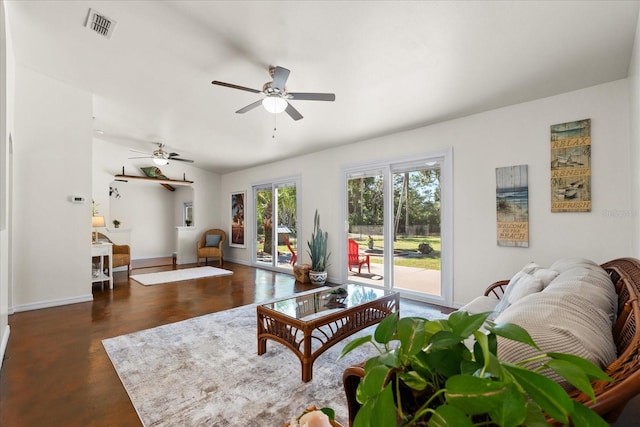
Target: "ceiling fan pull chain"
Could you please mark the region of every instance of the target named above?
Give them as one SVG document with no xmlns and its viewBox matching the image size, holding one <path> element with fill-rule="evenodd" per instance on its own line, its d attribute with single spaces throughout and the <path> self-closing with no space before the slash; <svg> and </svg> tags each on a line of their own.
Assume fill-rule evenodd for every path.
<svg viewBox="0 0 640 427">
<path fill-rule="evenodd" d="M 276 126 L 277 114 L 273 114 L 274 118 L 274 126 L 273 131 L 272 138 L 275 139 L 275 133 L 277 129 Z"/>
</svg>

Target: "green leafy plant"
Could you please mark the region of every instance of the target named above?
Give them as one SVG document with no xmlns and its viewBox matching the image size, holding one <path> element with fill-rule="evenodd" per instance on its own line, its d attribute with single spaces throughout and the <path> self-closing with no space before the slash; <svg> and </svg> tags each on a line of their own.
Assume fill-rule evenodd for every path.
<svg viewBox="0 0 640 427">
<path fill-rule="evenodd" d="M 308 243 L 308 252 L 311 259 L 311 270 L 313 271 L 322 272 L 326 270 L 327 264 L 330 254 L 327 253 L 327 248 L 328 232 L 323 232 L 320 226 L 320 217 L 316 209 L 314 217 L 314 227 L 311 239 Z"/>
<path fill-rule="evenodd" d="M 111 222 L 113 222 L 115 228 L 118 228 L 121 223 L 119 220 L 115 219 Z"/>
<path fill-rule="evenodd" d="M 500 361 L 497 357 L 497 335 L 539 349 L 525 329 L 513 324 L 496 324 L 486 319 L 490 313 L 470 315 L 462 310 L 451 314 L 448 319 L 432 320 L 416 317 L 399 318 L 396 313 L 387 317 L 377 327 L 374 334 L 353 340 L 342 350 L 341 357 L 360 346 L 370 342 L 380 353 L 365 363 L 365 375 L 357 389 L 356 398 L 362 405 L 355 418 L 354 427 L 373 426 L 454 426 L 458 427 L 496 425 L 501 426 L 546 425 L 551 418 L 561 425 L 608 426 L 606 422 L 588 407 L 571 399 L 561 385 L 539 372 L 548 368 L 596 401 L 590 381 L 594 379 L 612 381 L 605 373 L 591 362 L 576 356 L 559 353 L 546 353 L 515 363 Z M 464 343 L 470 336 L 473 344 L 472 351 Z"/>
</svg>

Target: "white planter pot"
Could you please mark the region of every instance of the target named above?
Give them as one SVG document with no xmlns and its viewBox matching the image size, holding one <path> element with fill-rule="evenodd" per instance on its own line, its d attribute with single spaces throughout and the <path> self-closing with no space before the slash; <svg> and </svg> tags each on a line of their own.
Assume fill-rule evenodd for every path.
<svg viewBox="0 0 640 427">
<path fill-rule="evenodd" d="M 327 278 L 327 274 L 328 275 L 326 271 L 321 271 L 321 272 L 310 270 L 309 273 L 309 278 L 312 284 L 315 285 L 322 285 L 326 282 Z"/>
</svg>

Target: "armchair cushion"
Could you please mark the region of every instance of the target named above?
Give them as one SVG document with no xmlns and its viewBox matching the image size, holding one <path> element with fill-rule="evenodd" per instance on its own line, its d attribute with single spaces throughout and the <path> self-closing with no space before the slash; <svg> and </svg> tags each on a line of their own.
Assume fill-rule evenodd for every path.
<svg viewBox="0 0 640 427">
<path fill-rule="evenodd" d="M 220 243 L 221 237 L 220 235 L 214 234 L 209 234 L 211 235 L 206 235 L 206 239 L 205 246 L 208 247 L 218 247 Z"/>
<path fill-rule="evenodd" d="M 130 266 L 131 262 L 130 247 L 129 245 L 120 245 L 114 244 L 108 237 L 101 233 L 98 233 L 98 241 L 103 242 L 112 243 L 112 267 L 115 268 L 125 266 L 127 266 L 127 274 L 129 274 Z"/>
</svg>

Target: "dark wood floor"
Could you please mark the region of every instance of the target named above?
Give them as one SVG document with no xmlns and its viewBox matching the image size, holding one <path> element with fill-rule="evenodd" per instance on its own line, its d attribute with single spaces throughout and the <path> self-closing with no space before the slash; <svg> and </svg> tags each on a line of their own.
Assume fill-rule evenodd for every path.
<svg viewBox="0 0 640 427">
<path fill-rule="evenodd" d="M 234 275 L 153 286 L 143 286 L 127 278 L 126 272 L 116 272 L 113 291 L 102 291 L 98 285 L 93 288 L 94 301 L 9 315 L 11 333 L 0 376 L 0 426 L 140 426 L 140 421 L 101 343 L 104 339 L 235 307 L 311 289 L 310 285 L 296 282 L 292 276 L 226 262 L 224 267 L 234 271 Z M 169 270 L 173 267 L 165 261 L 133 265 L 138 267 L 132 274 Z M 145 268 L 140 267 L 160 264 L 165 266 Z M 195 265 L 183 265 L 179 268 L 193 267 Z"/>
</svg>

